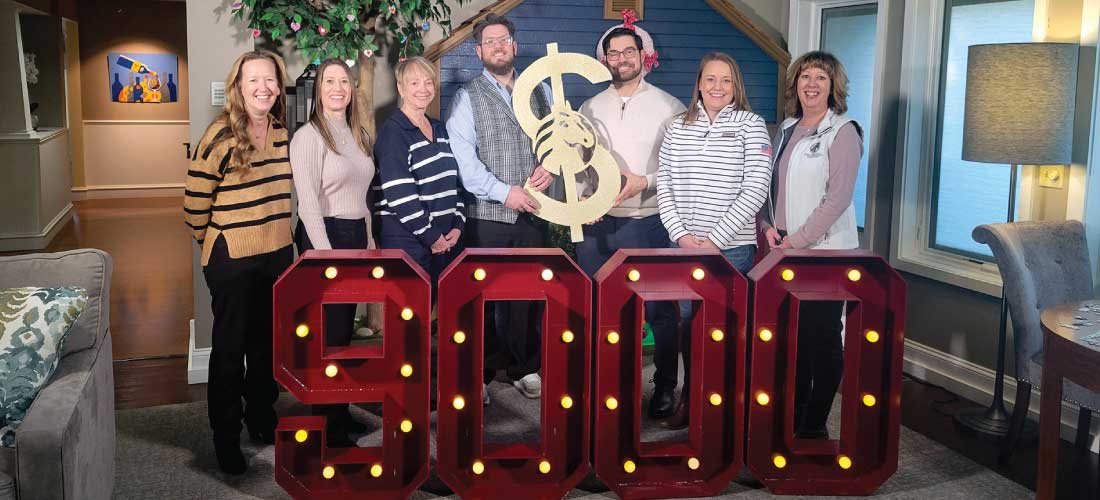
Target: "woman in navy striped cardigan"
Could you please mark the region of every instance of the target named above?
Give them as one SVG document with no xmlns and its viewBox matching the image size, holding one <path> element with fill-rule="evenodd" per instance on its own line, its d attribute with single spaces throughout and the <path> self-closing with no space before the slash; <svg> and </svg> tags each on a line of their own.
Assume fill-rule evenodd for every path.
<svg viewBox="0 0 1100 500">
<path fill-rule="evenodd" d="M 400 108 L 384 123 L 378 135 L 375 151 L 381 195 L 376 207 L 380 220 L 380 242 L 382 248 L 402 249 L 436 280 L 439 274 L 461 250 L 460 237 L 465 221 L 457 163 L 452 155 L 444 123 L 426 116 L 425 111 L 435 97 L 434 67 L 424 57 L 414 57 L 399 62 L 395 70 L 398 89 L 401 100 Z"/>
</svg>

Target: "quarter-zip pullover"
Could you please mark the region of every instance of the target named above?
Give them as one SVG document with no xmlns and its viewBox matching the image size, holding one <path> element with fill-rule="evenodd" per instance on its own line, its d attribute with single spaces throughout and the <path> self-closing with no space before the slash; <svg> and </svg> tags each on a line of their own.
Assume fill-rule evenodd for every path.
<svg viewBox="0 0 1100 500">
<path fill-rule="evenodd" d="M 723 250 L 743 245 L 756 245 L 756 215 L 766 200 L 771 178 L 771 146 L 764 120 L 754 113 L 738 109 L 732 104 L 723 108 L 712 123 L 700 102 L 698 118 L 685 124 L 685 116 L 677 117 L 667 129 L 660 151 L 657 185 L 657 195 L 661 218 L 673 243 L 688 234 L 708 239 Z"/>
<path fill-rule="evenodd" d="M 601 146 L 608 150 L 619 166 L 647 179 L 647 188 L 637 195 L 612 208 L 607 214 L 616 217 L 642 218 L 657 214 L 656 177 L 659 165 L 657 157 L 664 131 L 673 118 L 684 111 L 684 105 L 674 97 L 642 79 L 632 95 L 624 99 L 613 85 L 585 102 L 578 111 L 592 122 Z M 589 195 L 602 180 L 595 178 L 588 169 L 585 175 L 578 176 L 578 193 Z M 617 191 L 621 188 L 620 178 L 610 179 Z"/>
</svg>

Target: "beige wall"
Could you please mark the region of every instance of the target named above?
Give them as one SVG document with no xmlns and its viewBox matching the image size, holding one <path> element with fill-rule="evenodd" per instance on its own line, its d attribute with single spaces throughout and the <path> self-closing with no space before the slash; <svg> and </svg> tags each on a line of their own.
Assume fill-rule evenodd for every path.
<svg viewBox="0 0 1100 500">
<path fill-rule="evenodd" d="M 62 21 L 64 44 L 64 57 L 66 85 L 66 97 L 67 123 L 70 133 L 72 172 L 72 186 L 85 186 L 83 115 L 83 102 L 81 88 L 81 79 L 79 49 L 79 27 L 77 22 L 67 18 Z"/>
<path fill-rule="evenodd" d="M 19 25 L 19 17 L 16 4 L 5 0 L 0 0 L 0 68 L 5 68 L 0 74 L 0 107 L 5 111 L 0 114 L 0 133 L 23 133 L 30 129 L 30 122 L 27 91 L 24 79 L 25 71 Z"/>
<path fill-rule="evenodd" d="M 123 197 L 151 195 L 182 195 L 182 185 L 187 166 L 187 152 L 184 145 L 189 139 L 188 121 L 189 111 L 187 32 L 185 3 L 168 1 L 128 2 L 120 0 L 103 0 L 96 2 L 81 2 L 79 9 L 80 22 L 83 28 L 79 30 L 80 81 L 83 131 L 80 138 L 83 144 L 83 172 L 74 172 L 75 190 L 84 197 Z M 177 55 L 179 73 L 173 76 L 178 92 L 178 102 L 158 104 L 130 104 L 111 102 L 110 85 L 115 72 L 124 81 L 130 75 L 122 68 L 116 70 L 108 59 L 109 52 L 164 53 Z"/>
</svg>

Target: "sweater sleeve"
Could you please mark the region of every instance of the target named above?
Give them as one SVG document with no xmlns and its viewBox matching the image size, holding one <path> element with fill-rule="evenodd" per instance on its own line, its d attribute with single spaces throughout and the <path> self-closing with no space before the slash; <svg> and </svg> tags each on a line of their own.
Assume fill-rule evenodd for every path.
<svg viewBox="0 0 1100 500">
<path fill-rule="evenodd" d="M 294 185 L 297 192 L 298 215 L 304 226 L 310 242 L 315 249 L 322 250 L 332 249 L 323 220 L 323 214 L 321 205 L 323 165 L 327 147 L 323 139 L 308 125 L 296 133 L 290 147 L 290 158 Z"/>
<path fill-rule="evenodd" d="M 207 129 L 194 152 L 187 174 L 184 200 L 185 222 L 191 230 L 194 238 L 200 245 L 203 243 L 211 217 L 211 210 L 216 190 L 223 178 L 222 166 L 227 165 L 232 149 L 225 140 L 227 129 L 223 122 L 215 122 Z"/>
<path fill-rule="evenodd" d="M 681 220 L 677 211 L 671 185 L 672 181 L 669 163 L 670 148 L 675 124 L 671 124 L 666 128 L 659 154 L 659 166 L 657 174 L 657 189 L 658 207 L 661 220 L 668 232 L 671 241 L 676 242 L 682 237 L 689 233 Z"/>
<path fill-rule="evenodd" d="M 409 145 L 403 140 L 401 132 L 397 127 L 384 125 L 379 134 L 375 152 L 383 196 L 386 201 L 386 207 L 408 231 L 418 238 L 422 245 L 429 247 L 437 241 L 442 234 L 441 230 L 433 225 L 429 218 L 429 211 L 420 198 L 420 189 L 416 178 L 410 170 L 409 159 Z"/>
<path fill-rule="evenodd" d="M 793 248 L 806 248 L 821 238 L 851 204 L 859 169 L 862 152 L 862 139 L 856 130 L 855 126 L 849 123 L 841 127 L 828 151 L 829 161 L 829 169 L 824 200 L 810 215 L 802 226 L 790 233 L 789 240 Z"/>
<path fill-rule="evenodd" d="M 771 168 L 770 141 L 764 120 L 759 115 L 753 115 L 742 127 L 740 145 L 743 155 L 742 178 L 739 195 L 735 198 L 727 211 L 716 223 L 707 237 L 721 248 L 726 248 L 732 244 L 739 232 L 753 223 L 768 194 L 772 172 Z"/>
</svg>

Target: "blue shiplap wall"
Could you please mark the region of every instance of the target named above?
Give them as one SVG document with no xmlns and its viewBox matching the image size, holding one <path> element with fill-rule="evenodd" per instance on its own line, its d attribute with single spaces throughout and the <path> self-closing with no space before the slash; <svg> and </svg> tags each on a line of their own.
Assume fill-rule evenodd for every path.
<svg viewBox="0 0 1100 500">
<path fill-rule="evenodd" d="M 748 38 L 702 0 L 646 0 L 645 19 L 637 24 L 651 34 L 658 54 L 660 66 L 646 77 L 647 81 L 678 97 L 687 105 L 691 96 L 699 61 L 705 53 L 716 50 L 724 51 L 736 59 L 744 75 L 747 93 L 753 110 L 770 122 L 776 122 L 777 63 Z M 516 24 L 519 49 L 516 65 L 520 72 L 536 59 L 545 55 L 545 43 L 558 42 L 560 52 L 578 52 L 595 56 L 595 48 L 600 36 L 610 27 L 620 23 L 603 19 L 603 2 L 596 0 L 528 0 L 505 15 Z M 441 113 L 445 118 L 455 92 L 460 85 L 480 73 L 482 69 L 471 38 L 443 56 L 441 63 Z M 566 93 L 574 109 L 578 109 L 583 102 L 606 87 L 607 83 L 593 85 L 577 75 L 567 75 L 564 80 Z"/>
</svg>

